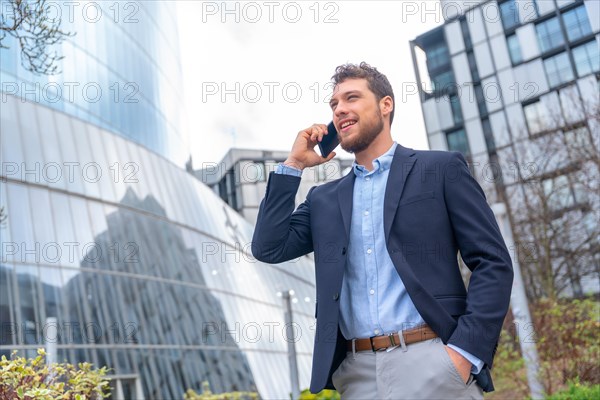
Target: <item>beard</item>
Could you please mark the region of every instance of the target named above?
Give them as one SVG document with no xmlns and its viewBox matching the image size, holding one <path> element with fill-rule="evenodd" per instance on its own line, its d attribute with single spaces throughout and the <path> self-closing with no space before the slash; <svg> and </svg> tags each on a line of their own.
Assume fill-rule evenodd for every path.
<svg viewBox="0 0 600 400">
<path fill-rule="evenodd" d="M 341 140 L 340 146 L 346 151 L 350 153 L 358 153 L 363 151 L 369 147 L 369 146 L 382 131 L 384 126 L 384 123 L 382 115 L 379 109 L 376 112 L 376 116 L 375 121 L 365 123 L 361 128 L 354 140 Z"/>
</svg>

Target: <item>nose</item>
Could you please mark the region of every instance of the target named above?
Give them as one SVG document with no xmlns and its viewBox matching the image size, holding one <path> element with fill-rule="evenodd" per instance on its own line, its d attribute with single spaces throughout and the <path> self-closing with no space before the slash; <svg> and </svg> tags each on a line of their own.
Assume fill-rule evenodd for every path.
<svg viewBox="0 0 600 400">
<path fill-rule="evenodd" d="M 341 117 L 346 115 L 347 113 L 347 108 L 345 102 L 341 101 L 339 101 L 336 106 L 335 109 L 334 113 L 334 117 L 339 119 Z"/>
</svg>

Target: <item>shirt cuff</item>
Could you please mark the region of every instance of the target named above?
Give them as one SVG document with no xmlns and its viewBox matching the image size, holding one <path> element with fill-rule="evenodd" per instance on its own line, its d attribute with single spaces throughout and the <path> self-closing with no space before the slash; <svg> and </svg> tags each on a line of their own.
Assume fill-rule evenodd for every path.
<svg viewBox="0 0 600 400">
<path fill-rule="evenodd" d="M 279 163 L 275 171 L 276 174 L 290 175 L 293 176 L 301 177 L 302 174 L 302 170 L 286 165 L 282 163 Z"/>
<path fill-rule="evenodd" d="M 472 364 L 471 373 L 475 375 L 479 374 L 480 373 L 482 368 L 483 368 L 484 362 L 471 354 L 468 352 L 454 345 L 450 344 L 446 345 L 459 353 L 468 360 Z"/>
</svg>

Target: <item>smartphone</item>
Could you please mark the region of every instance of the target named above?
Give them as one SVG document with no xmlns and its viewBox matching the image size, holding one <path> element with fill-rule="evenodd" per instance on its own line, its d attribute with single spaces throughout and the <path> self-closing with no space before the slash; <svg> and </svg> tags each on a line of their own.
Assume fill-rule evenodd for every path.
<svg viewBox="0 0 600 400">
<path fill-rule="evenodd" d="M 328 127 L 328 133 L 322 137 L 322 141 L 318 144 L 321 156 L 325 158 L 337 147 L 339 143 L 338 134 L 333 122 L 333 121 L 328 124 L 327 129 Z"/>
</svg>

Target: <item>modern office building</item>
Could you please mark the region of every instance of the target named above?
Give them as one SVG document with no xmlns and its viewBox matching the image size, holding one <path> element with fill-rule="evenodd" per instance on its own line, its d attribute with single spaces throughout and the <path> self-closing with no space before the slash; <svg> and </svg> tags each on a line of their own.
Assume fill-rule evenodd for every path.
<svg viewBox="0 0 600 400">
<path fill-rule="evenodd" d="M 215 193 L 253 225 L 255 224 L 260 204 L 265 193 L 269 173 L 276 170 L 278 164 L 286 160 L 289 151 L 274 151 L 232 148 L 219 163 L 203 164 L 204 168 L 193 172 L 200 180 L 213 189 Z M 302 179 L 296 197 L 296 205 L 300 204 L 305 199 L 310 187 L 340 178 L 346 173 L 351 166 L 353 160 L 337 157 L 329 162 L 303 171 Z"/>
<path fill-rule="evenodd" d="M 560 295 L 580 295 L 600 290 L 599 206 L 600 102 L 600 1 L 537 0 L 443 1 L 439 4 L 445 19 L 444 25 L 419 36 L 410 43 L 430 149 L 462 151 L 470 164 L 472 172 L 484 189 L 490 203 L 505 202 L 518 245 L 513 251 L 524 267 L 543 269 L 544 283 L 525 281 L 531 295 L 548 295 L 553 290 Z"/>
<path fill-rule="evenodd" d="M 8 36 L 1 43 L 9 47 L 0 49 L 1 118 L 0 229 L 0 354 L 9 356 L 16 349 L 21 355 L 32 356 L 40 346 L 56 347 L 55 360 L 74 363 L 86 361 L 111 368 L 115 398 L 180 399 L 188 388 L 200 391 L 205 380 L 214 392 L 241 390 L 258 391 L 263 398 L 287 398 L 291 390 L 287 348 L 290 341 L 296 342 L 300 387 L 308 388 L 314 336 L 314 270 L 307 257 L 276 265 L 261 264 L 251 257 L 250 248 L 253 226 L 183 167 L 188 156 L 186 135 L 181 122 L 182 97 L 175 9 L 167 2 L 67 2 L 62 9 L 63 30 L 77 33 L 56 48 L 65 58 L 59 63 L 60 75 L 35 75 L 22 68 L 18 44 Z M 286 333 L 283 302 L 277 293 L 292 289 L 293 337 Z"/>
</svg>

